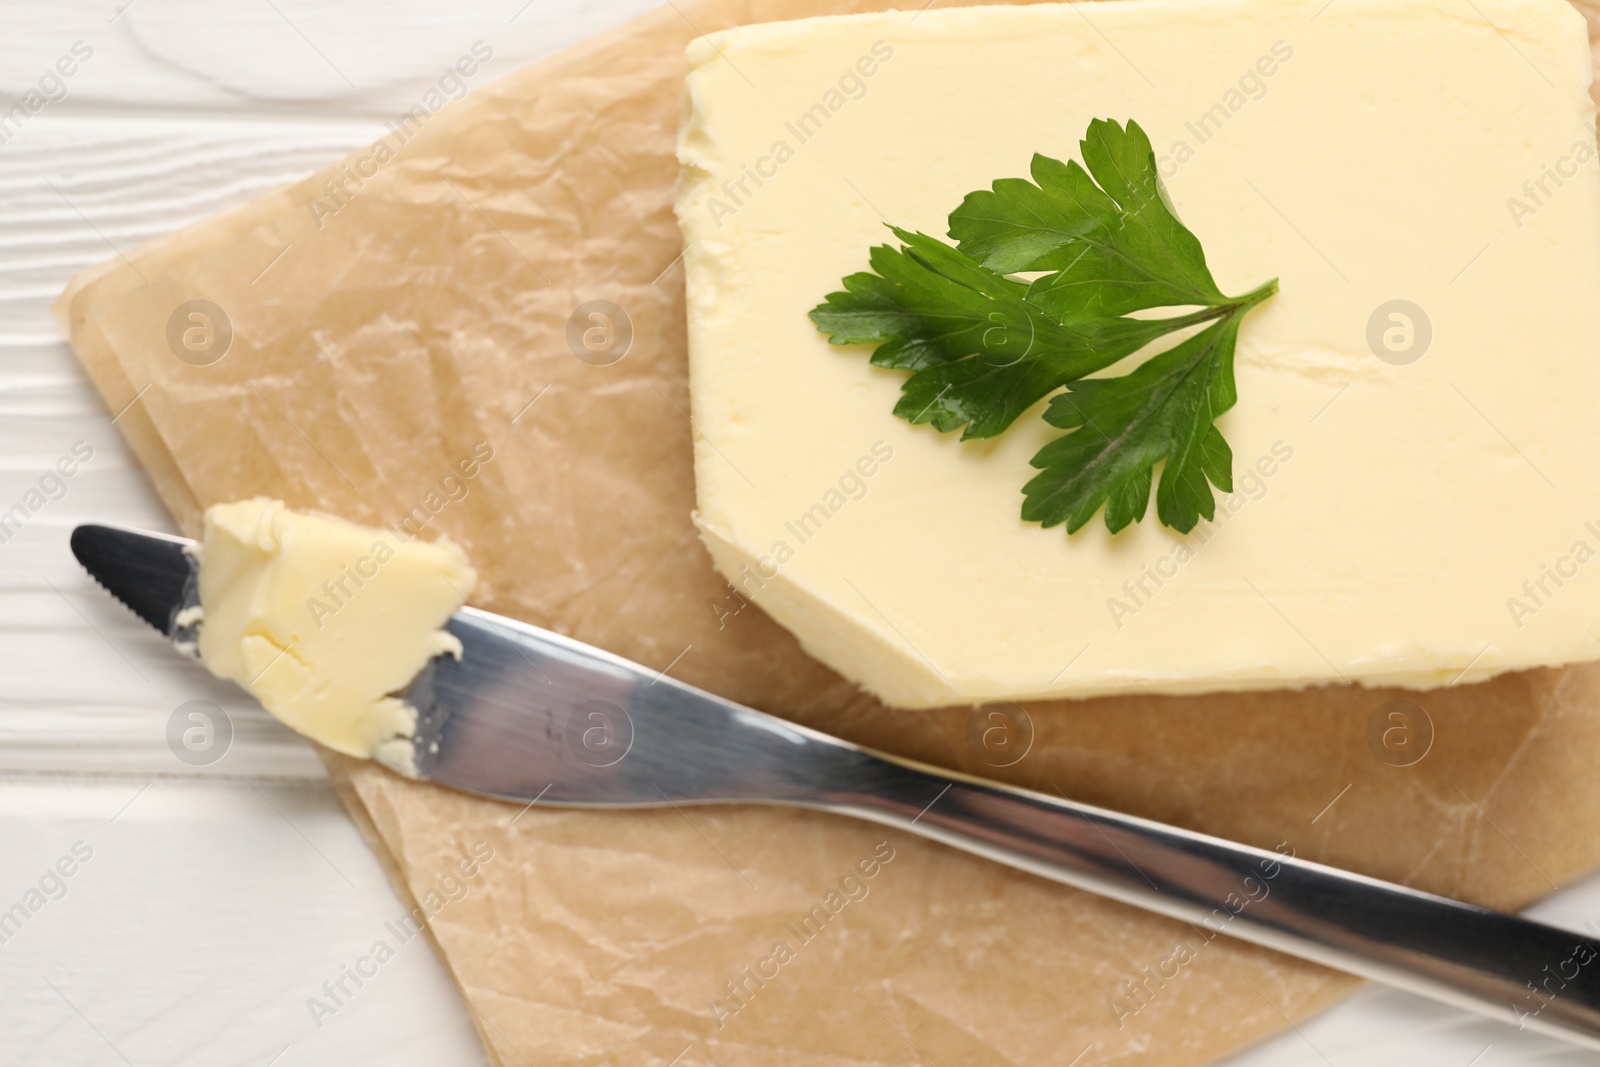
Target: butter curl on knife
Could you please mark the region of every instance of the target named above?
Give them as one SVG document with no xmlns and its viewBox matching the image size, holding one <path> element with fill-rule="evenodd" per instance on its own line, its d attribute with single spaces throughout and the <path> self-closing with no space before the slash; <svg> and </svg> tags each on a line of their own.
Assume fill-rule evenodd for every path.
<svg viewBox="0 0 1600 1067">
<path fill-rule="evenodd" d="M 280 721 L 337 752 L 378 761 L 407 776 L 417 775 L 412 743 L 418 712 L 398 696 L 433 657 L 446 653 L 460 659 L 463 645 L 442 627 L 465 602 L 477 580 L 462 548 L 442 537 L 434 541 L 406 540 L 390 529 L 367 527 L 326 515 L 296 512 L 277 499 L 254 498 L 210 507 L 205 514 L 198 579 L 199 617 L 178 618 L 179 625 L 199 622 L 197 648 L 201 661 L 213 674 L 240 684 Z"/>
</svg>

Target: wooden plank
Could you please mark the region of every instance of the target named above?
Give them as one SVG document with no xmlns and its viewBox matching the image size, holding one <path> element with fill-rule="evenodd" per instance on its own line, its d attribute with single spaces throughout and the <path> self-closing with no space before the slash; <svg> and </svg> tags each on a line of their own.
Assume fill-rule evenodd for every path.
<svg viewBox="0 0 1600 1067">
<path fill-rule="evenodd" d="M 100 520 L 170 530 L 170 522 L 49 316 L 48 306 L 75 270 L 296 178 L 376 136 L 372 119 L 241 122 L 220 115 L 188 120 L 134 114 L 117 120 L 49 114 L 0 149 L 0 513 L 36 489 L 53 497 L 0 546 L 0 674 L 12 682 L 0 690 L 0 770 L 216 776 L 323 778 L 321 766 L 307 746 L 234 689 L 167 652 L 158 636 L 104 594 L 79 568 L 65 545 L 72 526 Z M 166 723 L 179 707 L 198 698 L 223 708 L 233 729 L 233 743 L 217 762 L 198 767 L 181 761 L 166 743 Z M 70 479 L 53 480 L 48 472 L 77 445 L 93 454 Z"/>
<path fill-rule="evenodd" d="M 467 80 L 473 88 L 557 52 L 658 5 L 652 0 L 462 0 L 443 5 L 432 0 L 343 0 L 336 4 L 315 0 L 133 0 L 53 0 L 48 4 L 14 5 L 7 10 L 7 33 L 0 43 L 0 99 L 10 100 L 33 88 L 77 42 L 92 53 L 64 83 L 66 96 L 43 107 L 39 115 L 82 107 L 205 109 L 393 115 L 414 103 L 480 40 L 494 53 L 482 70 Z"/>
<path fill-rule="evenodd" d="M 8 847 L 0 869 L 0 938 L 0 1059 L 18 1064 L 269 1064 L 414 1065 L 484 1063 L 483 1053 L 459 998 L 421 935 L 403 943 L 387 926 L 407 913 L 326 783 L 275 784 L 157 780 L 65 781 L 0 780 L 0 837 Z M 332 1015 L 307 1007 L 311 997 L 329 1004 L 323 981 L 336 981 L 382 939 L 394 953 L 361 988 L 349 982 Z"/>
</svg>

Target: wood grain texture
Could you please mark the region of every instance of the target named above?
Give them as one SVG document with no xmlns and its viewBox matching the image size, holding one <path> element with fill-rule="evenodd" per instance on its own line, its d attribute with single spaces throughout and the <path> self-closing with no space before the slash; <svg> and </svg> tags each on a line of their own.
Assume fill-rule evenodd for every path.
<svg viewBox="0 0 1600 1067">
<path fill-rule="evenodd" d="M 383 926 L 406 912 L 334 795 L 311 748 L 234 690 L 178 658 L 83 575 L 65 546 L 73 524 L 109 521 L 171 531 L 173 522 L 53 323 L 48 306 L 75 271 L 296 179 L 370 140 L 478 37 L 492 42 L 499 62 L 478 85 L 644 10 L 644 0 L 536 0 L 512 23 L 518 3 L 387 4 L 370 0 L 332 5 L 278 3 L 285 14 L 319 33 L 360 92 L 314 68 L 315 52 L 267 4 L 138 2 L 113 23 L 117 1 L 9 4 L 0 41 L 0 99 L 7 107 L 80 39 L 95 49 L 67 89 L 0 146 L 0 511 L 13 505 L 75 441 L 89 442 L 95 456 L 20 533 L 0 544 L 0 879 L 0 910 L 12 908 L 79 839 L 95 849 L 93 858 L 0 951 L 0 1063 L 107 1064 L 470 1065 L 484 1061 L 470 1018 L 431 949 L 420 938 L 402 946 Z M 235 741 L 222 760 L 201 768 L 178 762 L 165 741 L 169 715 L 188 699 L 211 699 L 231 715 Z M 383 937 L 396 942 L 395 959 L 319 1029 L 306 1002 Z"/>
<path fill-rule="evenodd" d="M 8 846 L 0 871 L 0 908 L 11 909 L 42 891 L 43 903 L 19 925 L 13 918 L 0 945 L 0 1060 L 8 1064 L 266 1064 L 281 1055 L 278 1064 L 424 1064 L 482 1062 L 470 1023 L 422 937 L 403 942 L 385 925 L 404 916 L 380 869 L 323 782 L 282 783 L 164 779 L 143 782 L 120 777 L 73 781 L 41 778 L 0 780 L 0 836 Z M 317 1025 L 306 1004 L 384 938 L 394 953 L 360 989 L 346 980 L 350 995 Z M 71 875 L 43 881 L 66 858 Z"/>
<path fill-rule="evenodd" d="M 45 306 L 71 271 L 302 174 L 372 139 L 377 128 L 493 17 L 511 19 L 515 5 L 459 5 L 462 11 L 346 4 L 312 20 L 291 4 L 279 5 L 355 84 L 320 64 L 299 32 L 268 35 L 269 7 L 184 7 L 139 0 L 103 39 L 108 40 L 69 97 L 0 150 L 0 186 L 27 202 L 0 227 L 0 251 L 33 241 L 15 264 L 0 259 L 0 479 L 0 488 L 19 494 L 63 447 L 84 436 L 108 463 L 90 469 L 17 540 L 0 548 L 0 589 L 32 642 L 0 661 L 15 696 L 0 692 L 4 758 L 35 771 L 194 774 L 174 762 L 158 730 L 178 701 L 199 695 L 224 700 L 203 676 L 182 667 L 78 577 L 60 545 L 65 528 L 88 517 L 163 525 L 167 520 L 48 323 Z M 60 983 L 85 1017 L 38 999 L 41 978 L 62 975 L 33 957 L 2 962 L 10 998 L 3 1019 L 29 1023 L 28 1061 L 120 1062 L 94 1040 L 84 1017 L 97 1023 L 136 1062 L 265 1062 L 275 1051 L 256 1037 L 306 1029 L 303 999 L 350 944 L 326 945 L 327 928 L 285 922 L 278 938 L 238 943 L 207 926 L 191 937 L 170 922 L 111 950 L 118 927 L 102 915 L 156 915 L 169 891 L 134 879 L 125 893 L 89 892 L 103 913 L 64 921 L 50 958 L 72 960 L 68 975 L 118 975 L 124 987 L 154 973 L 151 998 L 128 997 L 112 982 Z M 255 789 L 242 781 L 198 786 L 153 816 L 171 837 L 142 838 L 127 871 L 150 869 L 149 854 L 180 882 L 180 899 L 192 907 L 208 892 L 276 917 L 319 909 L 328 892 L 316 852 L 273 812 L 220 802 L 210 789 Z M 1257 1052 L 1253 1063 L 1465 1063 L 1492 1042 L 1483 1064 L 1560 1059 L 1551 1046 L 1397 998 L 1370 995 Z M 334 1046 L 313 1030 L 280 1062 L 428 1062 L 423 1021 L 444 1001 L 436 986 L 392 1000 L 391 1030 L 373 1026 Z M 197 985 L 170 996 L 164 966 L 225 984 L 238 979 L 240 957 L 250 958 L 251 990 L 267 1001 L 267 1023 L 239 1042 L 226 1020 L 244 1001 L 197 1015 L 192 1028 L 171 1036 Z M 77 13 L 107 18 L 104 7 L 63 5 L 30 14 L 39 27 L 6 43 L 5 77 L 47 64 L 80 33 Z M 300 744 L 255 712 L 260 730 L 207 774 L 316 776 Z M 626 7 L 536 0 L 516 21 L 544 18 L 547 52 Z M 72 803 L 92 787 L 72 786 L 63 797 L 18 791 L 0 800 L 26 826 L 75 827 Z M 1120 764 L 1100 760 L 1088 738 L 1063 764 L 1090 788 L 1111 789 Z M 1424 790 L 1420 804 L 1453 803 L 1457 831 L 1486 854 L 1507 847 L 1454 802 Z M 1152 794 L 1139 801 L 1181 821 L 1207 822 L 1204 798 Z M 915 1022 L 956 991 L 928 986 L 894 1008 Z M 1286 784 L 1258 779 L 1262 822 L 1240 833 L 1267 833 Z M 812 819 L 786 821 L 793 847 L 826 847 Z M 784 867 L 781 845 L 741 860 L 758 876 Z M 356 876 L 371 916 L 398 907 L 391 896 Z M 250 882 L 262 855 L 283 866 L 258 892 Z M 1562 916 L 1568 922 L 1600 912 L 1594 892 Z M 1215 756 L 1256 742 L 1242 734 L 1213 740 Z M 1401 851 L 1384 861 L 1403 873 L 1428 857 Z M 1052 990 L 1026 990 L 1030 1011 L 1050 1011 Z M 866 717 L 855 727 L 864 738 L 894 725 Z M 308 836 L 344 867 L 346 859 L 313 829 Z M 195 814 L 215 807 L 218 823 L 194 830 Z M 575 847 L 558 826 L 540 829 L 560 847 Z M 1330 829 L 1317 845 L 1338 856 L 1339 836 Z M 424 872 L 431 857 L 421 846 L 407 859 Z M 1470 869 L 1439 875 L 1470 889 Z M 216 851 L 215 840 L 239 837 L 239 852 Z M 728 878 L 710 856 L 699 876 Z M 260 836 L 270 824 L 283 835 L 277 848 Z M 645 648 L 660 665 L 678 650 Z M 357 1004 L 374 1003 L 388 991 L 377 985 Z M 392 69 L 371 41 L 394 47 Z M 86 147 L 76 158 L 66 144 L 74 136 Z M 973 951 L 958 938 L 943 949 Z M 354 1009 L 337 1023 L 353 1031 Z"/>
</svg>

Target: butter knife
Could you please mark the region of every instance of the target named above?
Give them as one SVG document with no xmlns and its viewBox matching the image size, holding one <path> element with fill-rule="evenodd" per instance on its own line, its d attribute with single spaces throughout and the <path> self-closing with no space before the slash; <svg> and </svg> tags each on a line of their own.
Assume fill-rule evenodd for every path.
<svg viewBox="0 0 1600 1067">
<path fill-rule="evenodd" d="M 424 669 L 403 695 L 419 712 L 414 744 L 417 777 L 474 794 L 527 804 L 600 808 L 726 803 L 793 805 L 869 820 L 1187 923 L 1202 937 L 1229 936 L 1600 1050 L 1600 942 L 1543 924 L 1285 855 L 879 753 L 717 697 L 575 640 L 481 610 L 465 608 L 447 623 L 465 650 L 460 660 L 441 656 Z M 79 526 L 70 539 L 74 555 L 106 590 L 192 655 L 197 597 L 193 541 L 104 526 Z"/>
</svg>

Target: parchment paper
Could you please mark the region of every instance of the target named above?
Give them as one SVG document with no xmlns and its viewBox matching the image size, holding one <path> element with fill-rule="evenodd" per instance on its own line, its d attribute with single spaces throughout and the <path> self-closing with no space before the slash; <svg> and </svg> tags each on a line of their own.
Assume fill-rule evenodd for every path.
<svg viewBox="0 0 1600 1067">
<path fill-rule="evenodd" d="M 195 533 L 203 505 L 263 493 L 374 524 L 410 515 L 465 546 L 482 576 L 476 604 L 570 634 L 729 697 L 864 743 L 1500 907 L 1524 905 L 1600 861 L 1600 670 L 1588 665 L 1415 696 L 1355 689 L 1034 705 L 1019 713 L 888 711 L 809 658 L 754 605 L 741 606 L 713 571 L 694 531 L 679 238 L 671 211 L 684 44 L 696 34 L 735 24 L 874 6 L 837 0 L 682 0 L 428 117 L 390 160 L 371 153 L 80 275 L 57 307 L 77 351 L 182 527 Z M 496 1063 L 796 1065 L 1204 1064 L 1331 1003 L 1355 987 L 1351 979 L 1034 879 L 913 838 L 826 815 L 739 808 L 590 813 L 501 805 L 402 780 L 377 767 L 329 755 L 334 781 L 402 891 L 432 917 L 431 933 Z M 633 323 L 632 348 L 606 367 L 573 356 L 568 316 L 592 299 L 615 302 Z M 185 303 L 212 301 L 234 335 L 221 358 L 203 331 L 184 349 Z M 473 478 L 450 481 L 457 462 L 486 441 L 494 453 Z M 446 882 L 453 866 L 490 848 L 493 858 Z M 826 924 L 792 926 L 819 906 Z"/>
</svg>

